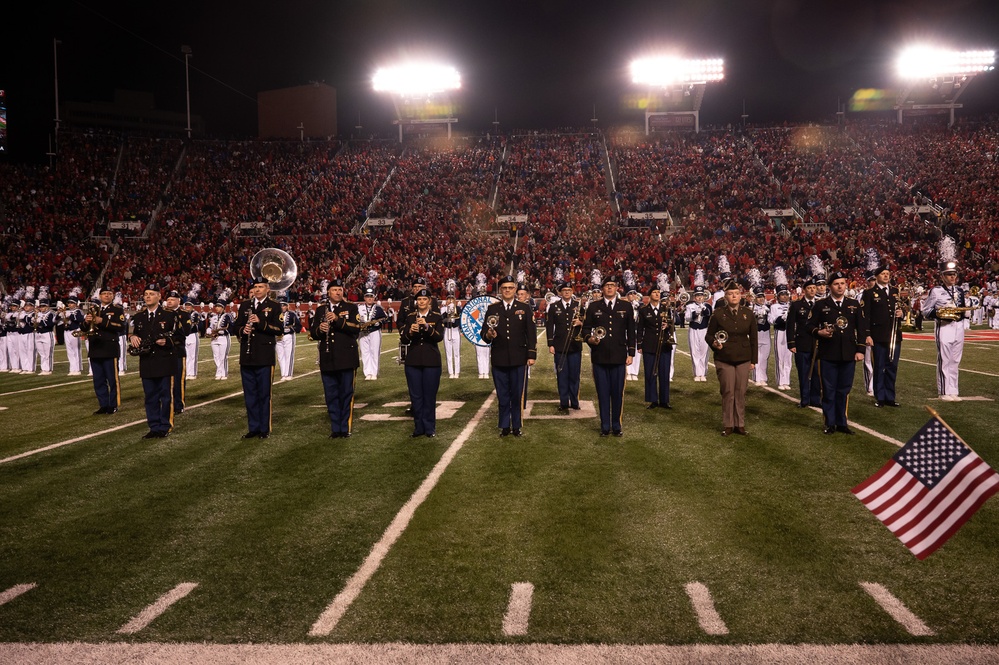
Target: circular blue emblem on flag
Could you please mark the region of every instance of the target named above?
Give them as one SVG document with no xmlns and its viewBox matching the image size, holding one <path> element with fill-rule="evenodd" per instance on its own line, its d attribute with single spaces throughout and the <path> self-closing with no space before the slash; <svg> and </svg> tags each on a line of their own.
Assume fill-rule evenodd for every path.
<svg viewBox="0 0 999 665">
<path fill-rule="evenodd" d="M 478 296 L 468 301 L 462 310 L 460 319 L 461 331 L 465 338 L 476 346 L 490 346 L 482 341 L 481 334 L 486 311 L 490 304 L 500 300 L 492 296 Z"/>
</svg>

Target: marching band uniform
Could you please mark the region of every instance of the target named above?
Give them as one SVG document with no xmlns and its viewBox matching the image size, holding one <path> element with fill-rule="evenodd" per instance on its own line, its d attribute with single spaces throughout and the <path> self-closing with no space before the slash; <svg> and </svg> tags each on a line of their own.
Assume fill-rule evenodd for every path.
<svg viewBox="0 0 999 665">
<path fill-rule="evenodd" d="M 0 304 L 0 372 L 8 372 L 9 370 L 7 347 L 7 321 L 8 313 L 7 309 L 11 299 L 9 298 Z"/>
<path fill-rule="evenodd" d="M 64 329 L 64 338 L 69 366 L 69 376 L 77 376 L 82 374 L 82 355 L 80 338 L 73 335 L 74 332 L 82 329 L 84 324 L 84 314 L 78 307 L 79 303 L 77 297 L 69 297 L 67 303 L 66 319 Z"/>
<path fill-rule="evenodd" d="M 120 402 L 118 364 L 120 353 L 120 331 L 124 330 L 126 325 L 124 310 L 111 302 L 113 294 L 109 289 L 102 289 L 100 293 L 101 299 L 94 318 L 101 318 L 100 322 L 92 325 L 94 332 L 88 337 L 89 357 L 95 390 L 100 407 L 94 414 L 112 414 L 117 412 Z M 90 327 L 92 318 L 89 312 L 85 317 L 85 323 Z"/>
<path fill-rule="evenodd" d="M 462 338 L 461 327 L 461 311 L 456 301 L 453 303 L 455 311 L 449 311 L 452 303 L 446 302 L 441 308 L 443 323 L 443 339 L 449 378 L 454 379 L 459 378 L 461 366 L 460 349 L 460 342 Z"/>
<path fill-rule="evenodd" d="M 297 339 L 297 332 L 300 327 L 301 323 L 297 313 L 289 308 L 287 296 L 280 296 L 278 300 L 282 306 L 281 321 L 282 332 L 276 343 L 276 353 L 281 375 L 281 381 L 286 381 L 292 378 L 294 370 L 295 354 Z"/>
<path fill-rule="evenodd" d="M 873 346 L 865 346 L 864 371 L 864 379 L 866 391 L 868 396 L 874 396 L 874 375 L 873 352 Z M 867 288 L 861 291 L 856 298 L 863 306 L 865 303 L 864 297 L 874 285 L 875 281 L 873 270 L 868 270 L 864 272 L 867 279 Z"/>
<path fill-rule="evenodd" d="M 604 278 L 604 295 L 588 305 L 583 325 L 583 333 L 591 350 L 590 354 L 600 413 L 601 436 L 608 436 L 612 430 L 615 436 L 623 435 L 622 424 L 623 400 L 626 363 L 633 360 L 636 352 L 636 326 L 632 305 L 616 296 L 616 279 Z M 600 326 L 607 332 L 602 340 L 596 340 L 594 330 Z M 614 284 L 613 295 L 608 299 L 606 286 Z"/>
<path fill-rule="evenodd" d="M 55 330 L 56 320 L 55 312 L 51 311 L 47 300 L 43 299 L 39 301 L 39 310 L 36 314 L 35 335 L 35 351 L 38 355 L 40 368 L 40 375 L 51 375 L 54 363 Z"/>
<path fill-rule="evenodd" d="M 411 400 L 411 409 L 414 420 L 414 430 L 411 437 L 427 436 L 431 438 L 436 436 L 436 403 L 442 372 L 440 351 L 438 346 L 444 337 L 444 320 L 440 313 L 430 307 L 431 297 L 428 289 L 422 289 L 416 293 L 416 298 L 425 298 L 426 308 L 422 312 L 418 304 L 415 310 L 409 311 L 407 318 L 400 327 L 400 339 L 409 346 L 405 362 L 405 374 Z M 417 325 L 417 318 L 423 318 L 425 323 L 414 332 L 412 326 Z"/>
<path fill-rule="evenodd" d="M 181 297 L 178 291 L 172 289 L 168 295 L 168 304 L 167 311 L 175 315 L 177 332 L 174 353 L 175 364 L 172 383 L 173 398 L 172 403 L 174 414 L 182 413 L 186 404 L 186 378 L 187 374 L 186 339 L 193 327 L 190 314 L 180 307 Z"/>
<path fill-rule="evenodd" d="M 556 288 L 561 295 L 564 290 L 569 297 L 564 295 L 550 304 L 547 309 L 545 318 L 546 342 L 554 358 L 557 385 L 559 396 L 559 410 L 579 409 L 579 391 L 581 371 L 582 342 L 574 340 L 581 330 L 572 324 L 580 304 L 568 294 L 572 287 L 568 284 L 561 284 Z"/>
<path fill-rule="evenodd" d="M 6 331 L 6 336 L 7 340 L 6 349 L 8 369 L 12 373 L 20 373 L 20 343 L 19 345 L 20 334 L 18 329 L 20 310 L 20 302 L 13 299 L 9 311 L 4 318 L 3 324 Z"/>
<path fill-rule="evenodd" d="M 206 334 L 211 340 L 210 344 L 216 369 L 215 380 L 228 380 L 228 357 L 231 346 L 231 333 L 233 329 L 234 319 L 225 309 L 226 303 L 222 299 L 214 304 L 215 313 L 209 315 Z"/>
<path fill-rule="evenodd" d="M 852 435 L 848 425 L 848 399 L 853 385 L 858 354 L 862 359 L 868 332 L 863 306 L 855 299 L 834 295 L 837 280 L 843 280 L 844 287 L 847 280 L 845 273 L 834 272 L 830 281 L 834 288 L 827 297 L 817 302 L 809 313 L 805 326 L 817 342 L 816 348 L 822 391 L 821 403 L 825 423 L 824 434 L 831 434 L 837 431 Z M 831 336 L 820 335 L 819 330 L 831 330 Z"/>
<path fill-rule="evenodd" d="M 186 366 L 185 371 L 187 380 L 192 380 L 197 378 L 198 366 L 198 355 L 200 343 L 200 336 L 202 320 L 202 315 L 193 309 L 193 302 L 189 301 L 185 305 L 185 310 L 190 318 L 190 331 L 184 340 L 186 359 Z M 192 308 L 187 309 L 188 305 Z"/>
<path fill-rule="evenodd" d="M 331 438 L 346 438 L 351 436 L 352 412 L 356 374 L 359 364 L 358 344 L 359 326 L 357 306 L 344 300 L 334 302 L 332 298 L 317 309 L 310 332 L 312 339 L 318 340 L 319 364 L 325 399 L 331 423 Z M 329 281 L 328 293 L 338 288 L 342 294 L 343 282 L 337 278 Z M 328 324 L 328 331 L 321 330 L 328 312 L 336 313 L 336 319 Z"/>
<path fill-rule="evenodd" d="M 773 349 L 775 353 L 776 360 L 775 365 L 778 390 L 790 390 L 790 377 L 792 362 L 792 355 L 788 348 L 787 339 L 787 319 L 790 309 L 790 301 L 781 302 L 782 297 L 787 298 L 791 297 L 787 287 L 782 285 L 777 290 L 778 301 L 771 306 L 770 310 L 769 319 L 774 329 Z"/>
<path fill-rule="evenodd" d="M 768 364 L 771 351 L 770 318 L 770 306 L 765 303 L 758 302 L 761 298 L 765 298 L 763 287 L 758 287 L 754 292 L 757 303 L 752 305 L 752 310 L 757 322 L 758 352 L 758 359 L 754 371 L 752 379 L 757 386 L 766 386 L 768 382 Z"/>
<path fill-rule="evenodd" d="M 814 295 L 815 281 L 806 282 L 805 296 L 791 303 L 788 314 L 786 338 L 789 349 L 794 353 L 799 382 L 800 392 L 799 407 L 821 406 L 821 388 L 816 369 L 817 362 L 813 362 L 815 341 L 806 325 L 808 317 L 816 302 Z M 808 290 L 812 289 L 810 296 Z"/>
<path fill-rule="evenodd" d="M 177 352 L 183 348 L 184 331 L 179 319 L 179 312 L 166 309 L 159 301 L 159 291 L 155 284 L 146 287 L 146 294 L 155 293 L 155 301 L 151 310 L 147 299 L 147 306 L 133 316 L 133 332 L 129 341 L 133 347 L 139 344 L 148 346 L 148 354 L 139 356 L 139 374 L 144 390 L 146 416 L 150 431 L 142 437 L 148 439 L 166 437 L 173 427 L 174 408 L 172 403 L 175 383 L 179 366 L 183 377 L 184 365 Z M 159 339 L 166 341 L 164 345 L 156 344 Z"/>
<path fill-rule="evenodd" d="M 641 301 L 636 290 L 631 289 L 627 295 L 626 300 L 633 307 L 633 315 L 637 327 L 639 320 L 639 312 L 641 305 Z M 637 381 L 641 366 L 637 361 L 626 367 L 626 376 L 628 381 Z"/>
<path fill-rule="evenodd" d="M 364 302 L 358 306 L 359 320 L 362 324 L 367 324 L 360 332 L 358 340 L 361 366 L 366 380 L 376 380 L 379 373 L 382 336 L 381 326 L 388 316 L 382 306 L 375 302 L 375 294 L 373 289 L 367 288 L 364 294 Z"/>
<path fill-rule="evenodd" d="M 726 436 L 734 432 L 743 435 L 749 434 L 745 428 L 745 402 L 751 368 L 758 360 L 758 324 L 750 309 L 742 306 L 732 307 L 724 297 L 713 311 L 704 338 L 711 341 L 722 400 L 723 422 L 722 434 Z M 728 340 L 718 348 L 714 346 L 719 330 L 728 333 Z M 737 282 L 730 280 L 725 284 L 724 293 L 741 290 Z"/>
<path fill-rule="evenodd" d="M 122 310 L 125 318 L 125 322 L 119 334 L 119 360 L 118 364 L 119 370 L 119 374 L 123 375 L 127 374 L 127 362 L 128 358 L 127 347 L 128 347 L 127 338 L 129 332 L 131 328 L 132 318 L 132 313 L 129 312 L 126 306 L 122 306 Z"/>
<path fill-rule="evenodd" d="M 494 316 L 499 319 L 495 329 L 486 329 L 481 340 L 490 346 L 493 377 L 499 404 L 499 425 L 502 437 L 511 433 L 515 436 L 521 436 L 524 393 L 526 388 L 527 368 L 536 358 L 536 331 L 531 310 L 526 304 L 515 299 L 516 282 L 510 275 L 500 281 L 501 294 L 505 295 L 504 287 L 509 290 L 510 300 L 503 299 L 487 307 L 485 321 Z"/>
<path fill-rule="evenodd" d="M 862 304 L 869 332 L 868 337 L 873 344 L 864 348 L 871 351 L 872 359 L 872 381 L 876 407 L 887 406 L 900 406 L 896 400 L 896 380 L 902 342 L 901 325 L 901 317 L 896 317 L 896 311 L 900 309 L 898 287 L 877 283 L 864 291 Z M 877 267 L 877 275 L 889 271 L 886 265 Z"/>
<path fill-rule="evenodd" d="M 684 311 L 684 320 L 689 325 L 688 332 L 688 339 L 695 382 L 702 382 L 706 381 L 708 346 L 705 336 L 705 331 L 712 313 L 712 306 L 705 302 L 689 302 Z M 699 296 L 706 297 L 707 293 L 702 285 L 694 288 L 694 299 Z"/>
<path fill-rule="evenodd" d="M 18 320 L 19 346 L 19 351 L 21 374 L 33 374 L 36 366 L 35 355 L 35 321 L 37 314 L 32 301 L 25 301 Z"/>
<path fill-rule="evenodd" d="M 937 309 L 948 307 L 966 307 L 965 295 L 956 285 L 956 262 L 947 262 L 941 272 L 944 277 L 944 283 L 932 288 L 923 306 L 925 316 L 936 321 L 934 336 L 937 349 L 937 387 L 940 398 L 945 401 L 960 401 L 959 392 L 959 367 L 963 354 L 964 339 L 967 326 L 967 312 L 961 313 L 959 319 L 955 321 L 938 318 Z"/>
<path fill-rule="evenodd" d="M 650 295 L 650 302 L 639 309 L 636 336 L 638 348 L 642 353 L 645 375 L 645 401 L 649 402 L 648 408 L 672 408 L 670 402 L 670 375 L 674 343 L 675 325 L 671 308 L 661 301 L 653 303 Z M 658 288 L 653 287 L 653 292 L 661 292 Z"/>
<path fill-rule="evenodd" d="M 280 305 L 265 291 L 262 299 L 253 296 L 240 303 L 234 325 L 235 331 L 240 342 L 240 371 L 248 422 L 248 431 L 242 438 L 269 438 L 272 425 L 272 386 L 274 370 L 276 338 L 281 335 Z M 255 314 L 260 320 L 250 325 L 251 333 L 246 332 L 250 316 Z M 253 289 L 260 285 L 268 285 L 267 281 L 256 281 Z"/>
</svg>

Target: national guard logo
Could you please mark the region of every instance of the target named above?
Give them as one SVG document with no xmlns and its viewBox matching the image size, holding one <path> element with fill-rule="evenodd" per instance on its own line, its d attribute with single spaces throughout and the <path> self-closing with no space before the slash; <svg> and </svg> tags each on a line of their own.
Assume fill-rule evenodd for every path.
<svg viewBox="0 0 999 665">
<path fill-rule="evenodd" d="M 462 333 L 467 340 L 477 346 L 490 346 L 482 341 L 481 334 L 487 308 L 492 304 L 500 300 L 492 296 L 478 296 L 468 301 L 461 311 L 460 324 Z"/>
</svg>

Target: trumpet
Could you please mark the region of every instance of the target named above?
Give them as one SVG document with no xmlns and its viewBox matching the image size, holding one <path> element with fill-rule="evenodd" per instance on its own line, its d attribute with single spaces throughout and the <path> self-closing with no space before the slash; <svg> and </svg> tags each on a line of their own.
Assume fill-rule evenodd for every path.
<svg viewBox="0 0 999 665">
<path fill-rule="evenodd" d="M 592 336 L 598 342 L 604 339 L 607 335 L 607 329 L 602 326 L 596 326 L 592 331 Z"/>
<path fill-rule="evenodd" d="M 499 321 L 499 316 L 496 314 L 492 314 L 486 318 L 486 324 L 489 329 L 494 330 L 498 327 Z"/>
<path fill-rule="evenodd" d="M 98 314 L 98 309 L 96 305 L 90 304 L 88 307 L 87 315 L 91 316 L 91 320 L 86 329 L 82 328 L 72 331 L 72 336 L 82 339 L 87 339 L 92 335 L 96 333 L 95 324 L 93 320 Z"/>
<path fill-rule="evenodd" d="M 964 318 L 963 313 L 973 311 L 978 308 L 972 307 L 938 307 L 935 313 L 937 319 L 949 321 L 957 321 Z"/>
<path fill-rule="evenodd" d="M 715 333 L 714 338 L 715 342 L 722 346 L 729 340 L 729 334 L 724 330 L 720 330 Z"/>
</svg>

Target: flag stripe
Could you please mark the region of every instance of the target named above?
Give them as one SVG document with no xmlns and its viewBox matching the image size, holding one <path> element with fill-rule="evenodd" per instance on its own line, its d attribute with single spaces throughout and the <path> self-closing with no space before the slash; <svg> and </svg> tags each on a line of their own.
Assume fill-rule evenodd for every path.
<svg viewBox="0 0 999 665">
<path fill-rule="evenodd" d="M 978 484 L 996 474 L 983 463 L 970 469 L 965 468 L 958 479 L 958 483 L 952 484 L 938 492 L 931 492 L 921 504 L 905 515 L 899 523 L 893 526 L 886 524 L 902 540 L 906 536 L 913 537 L 927 530 L 932 530 L 939 521 L 945 518 L 948 509 L 959 504 Z"/>
<path fill-rule="evenodd" d="M 999 479 L 994 475 L 988 479 L 959 505 L 956 511 L 934 530 L 916 542 L 911 544 L 903 542 L 908 547 L 921 559 L 926 557 L 945 543 L 981 506 L 988 499 L 999 491 Z"/>
<path fill-rule="evenodd" d="M 900 465 L 892 461 L 896 468 L 896 472 L 892 476 L 891 482 L 863 500 L 865 504 L 870 510 L 874 511 L 888 503 L 894 501 L 900 491 L 904 491 L 910 480 L 913 476 Z"/>
<path fill-rule="evenodd" d="M 852 489 L 852 493 L 856 495 L 861 501 L 865 501 L 872 495 L 883 487 L 888 483 L 892 481 L 892 477 L 898 474 L 900 470 L 904 471 L 893 459 L 889 459 L 889 461 L 875 474 Z"/>
<path fill-rule="evenodd" d="M 914 476 L 906 472 L 905 482 L 899 482 L 897 492 L 892 496 L 887 498 L 881 506 L 867 506 L 877 517 L 888 525 L 902 511 L 913 502 L 917 502 L 930 491 Z"/>
</svg>

